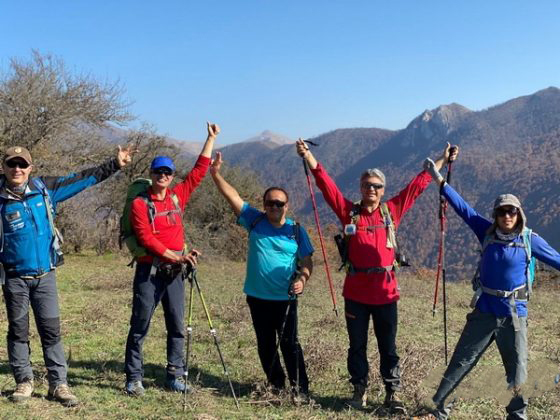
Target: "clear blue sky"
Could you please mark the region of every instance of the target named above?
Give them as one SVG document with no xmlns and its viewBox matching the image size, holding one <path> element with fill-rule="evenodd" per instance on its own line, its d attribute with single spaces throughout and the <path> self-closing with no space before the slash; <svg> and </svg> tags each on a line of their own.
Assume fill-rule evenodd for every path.
<svg viewBox="0 0 560 420">
<path fill-rule="evenodd" d="M 267 129 L 292 137 L 311 137 L 337 128 L 358 127 L 402 128 L 425 109 L 454 101 L 476 111 L 551 86 L 560 86 L 560 1 L 474 0 L 313 1 L 299 0 L 147 1 L 23 0 L 1 2 L 0 7 L 0 67 L 5 71 L 11 57 L 29 58 L 31 49 L 60 56 L 72 70 L 89 72 L 100 79 L 121 80 L 127 89 L 127 97 L 135 102 L 130 110 L 143 121 L 153 123 L 159 132 L 184 140 L 200 140 L 204 137 L 205 121 L 209 119 L 222 125 L 221 143 L 241 141 Z"/>
</svg>

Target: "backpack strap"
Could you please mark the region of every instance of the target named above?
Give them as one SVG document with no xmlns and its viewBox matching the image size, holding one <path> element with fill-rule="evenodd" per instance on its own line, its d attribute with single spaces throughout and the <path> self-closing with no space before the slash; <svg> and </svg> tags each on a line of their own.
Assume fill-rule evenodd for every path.
<svg viewBox="0 0 560 420">
<path fill-rule="evenodd" d="M 3 220 L 0 220 L 0 252 L 3 252 L 4 242 L 4 241 Z M 0 179 L 0 193 L 4 187 L 5 183 L 5 178 L 3 175 Z M 5 201 L 0 195 L 0 218 L 2 212 Z"/>
<path fill-rule="evenodd" d="M 471 308 L 475 307 L 478 300 L 482 293 L 485 293 L 496 297 L 507 298 L 510 308 L 514 330 L 519 331 L 520 327 L 518 314 L 515 300 L 528 301 L 531 293 L 532 285 L 531 286 L 534 267 L 534 259 L 531 254 L 531 243 L 530 238 L 532 230 L 525 227 L 521 234 L 523 242 L 506 241 L 496 238 L 495 234 L 487 234 L 484 238 L 481 251 L 481 256 L 473 281 L 474 295 L 470 304 Z M 493 243 L 497 243 L 507 247 L 517 247 L 524 248 L 527 256 L 526 273 L 526 280 L 525 284 L 510 291 L 492 289 L 482 285 L 480 279 L 482 259 L 482 255 L 488 246 Z"/>
<path fill-rule="evenodd" d="M 294 220 L 293 228 L 293 232 L 294 238 L 299 248 L 300 242 L 300 223 L 295 221 Z M 266 214 L 262 213 L 254 219 L 249 228 L 249 234 L 266 216 Z"/>
<path fill-rule="evenodd" d="M 341 254 L 342 262 L 339 271 L 345 266 L 348 274 L 363 273 L 374 273 L 383 272 L 387 273 L 391 271 L 395 270 L 399 267 L 399 263 L 397 259 L 397 255 L 399 251 L 398 242 L 396 236 L 396 231 L 388 205 L 384 202 L 379 206 L 384 225 L 368 226 L 361 229 L 357 227 L 362 207 L 362 201 L 353 202 L 352 208 L 349 214 L 352 224 L 356 225 L 356 230 L 366 230 L 370 231 L 379 228 L 385 228 L 386 232 L 387 240 L 386 244 L 387 248 L 394 249 L 395 257 L 391 266 L 359 268 L 355 268 L 348 259 L 348 252 L 350 235 L 344 235 L 344 240 L 343 251 Z"/>
<path fill-rule="evenodd" d="M 258 224 L 266 217 L 266 214 L 262 213 L 254 219 L 249 228 L 249 235 L 251 232 L 255 227 Z"/>
<path fill-rule="evenodd" d="M 398 246 L 396 238 L 396 233 L 394 224 L 391 215 L 386 202 L 382 202 L 380 206 L 381 215 L 382 215 L 384 223 L 387 229 L 387 248 L 394 248 L 396 253 L 398 251 Z"/>
<path fill-rule="evenodd" d="M 5 200 L 0 196 L 0 253 L 3 252 L 4 242 L 4 232 L 3 227 L 2 212 Z M 0 285 L 5 285 L 5 279 L 6 275 L 3 264 L 0 261 Z M 4 186 L 5 182 L 5 178 L 3 175 L 0 179 L 0 193 Z"/>
<path fill-rule="evenodd" d="M 43 197 L 46 207 L 47 216 L 52 236 L 52 247 L 59 261 L 62 257 L 62 253 L 61 246 L 63 240 L 62 236 L 58 230 L 55 226 L 54 221 L 55 209 L 49 193 L 46 186 L 43 181 L 39 178 L 31 178 L 31 180 L 37 189 L 39 190 Z"/>
<path fill-rule="evenodd" d="M 351 209 L 349 214 L 351 221 L 351 223 L 357 226 L 358 222 L 360 218 L 360 214 L 362 209 L 362 201 L 360 200 L 355 202 L 354 202 Z"/>
<path fill-rule="evenodd" d="M 525 249 L 527 258 L 526 273 L 526 278 L 527 300 L 532 292 L 532 284 L 534 279 L 535 269 L 535 259 L 532 255 L 531 244 L 531 240 L 532 230 L 525 227 L 522 232 L 522 236 L 523 242 Z"/>
</svg>

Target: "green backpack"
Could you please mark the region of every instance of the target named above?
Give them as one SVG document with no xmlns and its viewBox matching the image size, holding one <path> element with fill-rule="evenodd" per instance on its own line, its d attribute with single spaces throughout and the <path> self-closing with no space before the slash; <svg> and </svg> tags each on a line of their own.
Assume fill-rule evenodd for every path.
<svg viewBox="0 0 560 420">
<path fill-rule="evenodd" d="M 139 178 L 131 183 L 128 188 L 124 208 L 120 220 L 120 226 L 119 245 L 122 250 L 122 243 L 125 244 L 134 258 L 142 257 L 149 255 L 149 252 L 139 244 L 131 224 L 130 218 L 131 208 L 133 200 L 139 197 L 145 201 L 148 209 L 148 217 L 153 230 L 155 233 L 154 222 L 155 218 L 158 214 L 153 201 L 149 198 L 148 190 L 151 185 L 151 179 Z M 171 192 L 171 198 L 175 206 L 174 213 L 182 213 L 177 195 Z"/>
</svg>

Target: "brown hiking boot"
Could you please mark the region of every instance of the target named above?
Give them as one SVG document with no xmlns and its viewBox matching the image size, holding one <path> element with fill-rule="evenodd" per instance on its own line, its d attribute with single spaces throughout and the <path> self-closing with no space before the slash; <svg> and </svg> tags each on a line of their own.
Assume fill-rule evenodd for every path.
<svg viewBox="0 0 560 420">
<path fill-rule="evenodd" d="M 18 383 L 15 390 L 12 395 L 11 398 L 13 402 L 22 402 L 30 398 L 33 392 L 33 380 L 25 380 L 25 381 Z"/>
<path fill-rule="evenodd" d="M 396 396 L 394 391 L 387 391 L 383 406 L 393 414 L 406 414 L 406 410 L 401 400 Z"/>
<path fill-rule="evenodd" d="M 354 390 L 352 399 L 346 403 L 351 407 L 357 409 L 361 409 L 367 407 L 367 399 L 366 386 L 361 384 L 354 384 Z"/>
<path fill-rule="evenodd" d="M 63 406 L 70 407 L 76 406 L 78 404 L 78 400 L 76 396 L 71 392 L 70 387 L 66 384 L 60 384 L 56 386 L 49 386 L 48 397 L 57 401 L 63 405 Z"/>
</svg>

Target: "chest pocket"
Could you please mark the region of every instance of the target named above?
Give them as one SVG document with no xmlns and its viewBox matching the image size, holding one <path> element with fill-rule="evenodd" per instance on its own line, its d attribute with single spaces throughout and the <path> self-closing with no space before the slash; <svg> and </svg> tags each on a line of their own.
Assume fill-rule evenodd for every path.
<svg viewBox="0 0 560 420">
<path fill-rule="evenodd" d="M 21 229 L 25 227 L 25 223 L 22 216 L 22 211 L 13 209 L 15 210 L 10 211 L 10 210 L 6 211 L 4 215 L 4 228 L 6 232 L 14 232 Z"/>
</svg>

